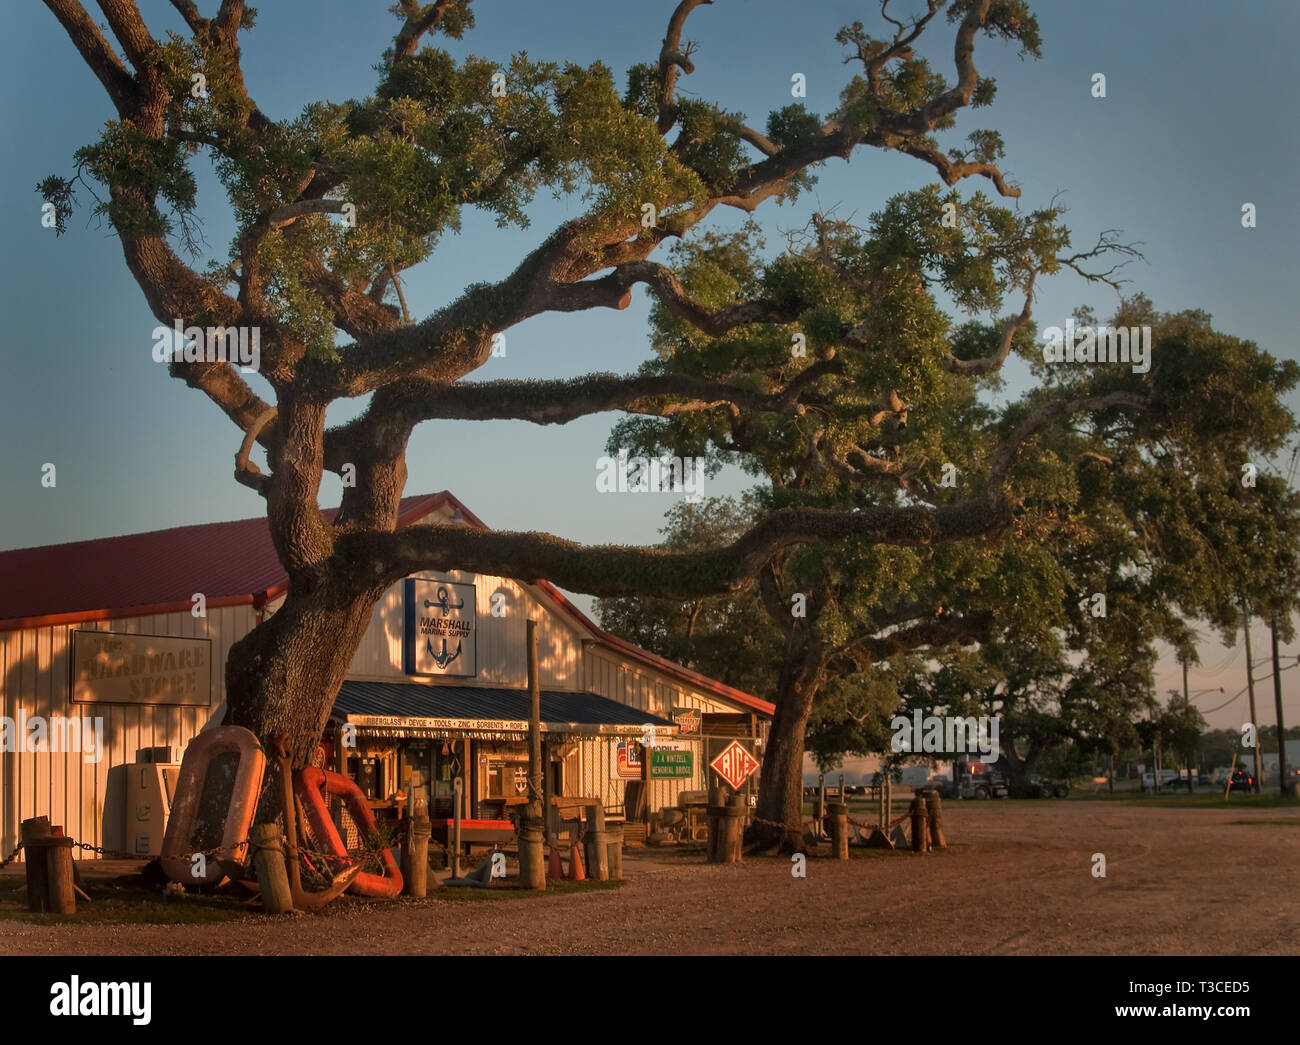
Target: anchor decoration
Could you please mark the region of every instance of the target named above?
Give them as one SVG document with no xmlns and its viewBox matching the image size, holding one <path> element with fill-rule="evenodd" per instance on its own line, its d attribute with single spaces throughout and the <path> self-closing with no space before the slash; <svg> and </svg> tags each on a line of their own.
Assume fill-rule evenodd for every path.
<svg viewBox="0 0 1300 1045">
<path fill-rule="evenodd" d="M 443 618 L 447 616 L 451 610 L 457 610 L 464 607 L 464 600 L 454 603 L 450 601 L 450 596 L 446 587 L 439 586 L 437 590 L 437 601 L 424 600 L 423 604 L 426 609 L 440 608 Z"/>
<path fill-rule="evenodd" d="M 455 651 L 449 654 L 447 650 L 447 640 L 443 637 L 441 653 L 435 652 L 431 639 L 426 639 L 427 652 L 440 669 L 444 669 L 462 654 L 462 642 L 458 641 Z"/>
</svg>

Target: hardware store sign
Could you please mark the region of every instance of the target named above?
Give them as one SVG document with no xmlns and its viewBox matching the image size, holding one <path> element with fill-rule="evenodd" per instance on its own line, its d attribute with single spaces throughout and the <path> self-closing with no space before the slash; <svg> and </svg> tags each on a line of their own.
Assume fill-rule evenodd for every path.
<svg viewBox="0 0 1300 1045">
<path fill-rule="evenodd" d="M 200 706 L 209 706 L 211 681 L 211 640 L 199 638 L 180 638 L 92 631 L 74 631 L 73 636 L 73 700 L 79 702 Z"/>
</svg>

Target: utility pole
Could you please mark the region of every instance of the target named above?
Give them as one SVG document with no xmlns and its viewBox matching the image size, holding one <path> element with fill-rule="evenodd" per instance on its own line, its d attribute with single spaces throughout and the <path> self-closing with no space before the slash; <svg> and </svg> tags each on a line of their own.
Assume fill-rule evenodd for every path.
<svg viewBox="0 0 1300 1045">
<path fill-rule="evenodd" d="M 1185 716 L 1190 709 L 1190 700 L 1188 688 L 1188 660 L 1185 655 L 1182 661 L 1184 708 Z M 1189 794 L 1193 792 L 1192 773 L 1192 768 L 1189 760 L 1187 764 Z"/>
<path fill-rule="evenodd" d="M 1160 743 L 1159 722 L 1157 718 L 1153 732 L 1153 746 L 1152 750 L 1153 758 L 1153 785 L 1155 793 L 1160 793 Z"/>
<path fill-rule="evenodd" d="M 536 622 L 530 619 L 526 623 L 527 678 L 529 695 L 528 796 L 520 825 L 518 849 L 521 883 L 525 889 L 544 890 L 546 869 L 543 852 L 545 825 L 543 803 L 543 770 L 540 725 L 540 685 L 539 681 Z"/>
<path fill-rule="evenodd" d="M 1251 621 L 1248 608 L 1244 614 L 1245 648 L 1247 659 L 1247 674 L 1250 718 L 1255 734 L 1255 742 L 1253 750 L 1254 782 L 1253 791 L 1258 794 L 1262 788 L 1262 762 L 1259 721 L 1257 714 L 1253 673 L 1253 662 L 1250 627 Z"/>
<path fill-rule="evenodd" d="M 1285 729 L 1276 622 L 1274 617 L 1270 622 L 1271 646 L 1277 726 L 1278 762 L 1280 795 L 1285 798 L 1288 794 L 1289 777 L 1285 751 Z"/>
</svg>

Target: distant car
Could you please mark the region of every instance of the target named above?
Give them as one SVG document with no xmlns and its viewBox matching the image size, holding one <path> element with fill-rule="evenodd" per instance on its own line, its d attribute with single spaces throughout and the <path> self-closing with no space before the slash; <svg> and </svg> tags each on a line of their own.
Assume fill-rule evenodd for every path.
<svg viewBox="0 0 1300 1045">
<path fill-rule="evenodd" d="M 1181 783 L 1178 770 L 1163 769 L 1160 773 L 1160 786 L 1162 791 Z M 1142 774 L 1141 785 L 1143 790 L 1153 790 L 1155 785 L 1154 780 L 1154 775 L 1151 771 L 1147 771 Z"/>
<path fill-rule="evenodd" d="M 1238 769 L 1233 772 L 1229 785 L 1229 791 L 1237 790 L 1249 792 L 1253 790 L 1254 781 L 1252 775 L 1244 769 Z"/>
</svg>

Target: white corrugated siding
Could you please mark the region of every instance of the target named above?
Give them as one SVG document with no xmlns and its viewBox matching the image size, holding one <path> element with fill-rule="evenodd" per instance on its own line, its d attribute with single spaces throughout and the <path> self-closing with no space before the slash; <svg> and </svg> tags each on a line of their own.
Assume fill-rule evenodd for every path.
<svg viewBox="0 0 1300 1045">
<path fill-rule="evenodd" d="M 195 619 L 189 612 L 0 632 L 0 714 L 15 719 L 20 706 L 30 716 L 103 716 L 106 754 L 98 763 L 85 762 L 81 753 L 0 754 L 0 856 L 7 855 L 17 843 L 20 821 L 45 814 L 77 840 L 123 849 L 121 771 L 110 775 L 110 768 L 134 762 L 139 748 L 166 745 L 184 748 L 224 698 L 224 665 L 231 645 L 253 627 L 257 612 L 250 606 L 211 608 L 206 619 Z M 617 654 L 583 641 L 577 629 L 536 598 L 531 588 L 501 577 L 455 573 L 418 575 L 477 584 L 478 677 L 447 679 L 448 683 L 522 687 L 526 685 L 525 622 L 530 615 L 539 621 L 539 664 L 543 688 L 589 691 L 668 719 L 674 707 L 695 707 L 706 713 L 738 710 L 652 669 L 625 661 Z M 212 639 L 210 708 L 70 703 L 70 634 L 74 629 Z M 353 661 L 350 678 L 401 679 L 403 617 L 401 584 L 384 593 Z M 599 739 L 579 743 L 575 771 L 565 783 L 565 793 L 600 797 L 609 806 L 623 803 L 623 782 L 613 778 L 617 740 Z M 703 745 L 695 741 L 694 775 L 689 781 L 653 780 L 650 785 L 649 808 L 675 804 L 678 791 L 704 789 Z M 506 617 L 492 617 L 492 595 L 506 594 Z"/>
<path fill-rule="evenodd" d="M 426 572 L 414 576 L 476 585 L 476 619 L 477 675 L 473 677 L 445 676 L 449 684 L 522 687 L 527 685 L 525 650 L 526 621 L 531 617 L 538 620 L 539 679 L 542 688 L 575 691 L 581 688 L 581 644 L 579 634 L 556 615 L 553 610 L 539 602 L 529 588 L 506 578 L 457 572 L 444 573 Z M 360 679 L 403 679 L 403 643 L 404 621 L 403 590 L 401 581 L 388 589 L 381 598 L 351 664 L 349 676 Z M 493 596 L 499 593 L 504 595 L 504 617 L 492 616 Z"/>
<path fill-rule="evenodd" d="M 102 718 L 105 750 L 98 762 L 86 762 L 83 752 L 37 752 L 0 755 L 0 855 L 7 855 L 18 842 L 20 821 L 45 814 L 77 840 L 123 848 L 121 772 L 110 775 L 111 768 L 134 762 L 139 748 L 167 745 L 184 748 L 224 697 L 224 664 L 231 644 L 253 627 L 255 612 L 251 606 L 210 608 L 206 618 L 195 618 L 187 612 L 0 632 L 0 714 L 16 720 L 20 707 L 29 716 Z M 211 702 L 209 708 L 71 702 L 71 633 L 77 629 L 212 639 Z"/>
<path fill-rule="evenodd" d="M 732 713 L 741 710 L 647 667 L 627 662 L 615 653 L 589 643 L 585 651 L 583 689 L 622 703 L 642 709 L 660 718 L 670 719 L 673 708 L 697 708 L 703 713 Z M 622 805 L 625 782 L 614 778 L 617 740 L 595 739 L 579 743 L 581 795 L 600 796 L 606 805 Z M 673 742 L 689 743 L 694 753 L 692 777 L 688 780 L 650 779 L 647 808 L 653 810 L 675 805 L 680 791 L 707 789 L 704 761 L 705 746 L 701 740 L 682 738 Z"/>
</svg>

